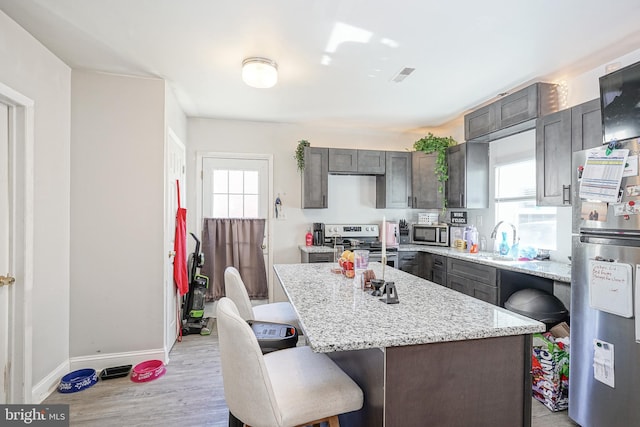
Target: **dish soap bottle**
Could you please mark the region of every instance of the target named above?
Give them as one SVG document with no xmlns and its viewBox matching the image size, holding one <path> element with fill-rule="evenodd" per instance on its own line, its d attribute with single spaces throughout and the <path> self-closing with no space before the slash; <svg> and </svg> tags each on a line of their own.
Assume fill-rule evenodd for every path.
<svg viewBox="0 0 640 427">
<path fill-rule="evenodd" d="M 502 241 L 499 246 L 499 251 L 500 255 L 508 255 L 509 251 L 509 246 L 507 242 L 507 234 L 506 232 L 502 232 Z"/>
<path fill-rule="evenodd" d="M 305 242 L 306 246 L 312 246 L 313 244 L 313 236 L 310 229 L 308 229 L 308 230 L 305 237 Z"/>
</svg>

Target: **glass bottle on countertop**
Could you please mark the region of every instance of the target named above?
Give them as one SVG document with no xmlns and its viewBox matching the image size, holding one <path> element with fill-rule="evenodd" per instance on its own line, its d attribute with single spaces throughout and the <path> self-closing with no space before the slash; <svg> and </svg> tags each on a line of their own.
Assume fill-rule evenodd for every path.
<svg viewBox="0 0 640 427">
<path fill-rule="evenodd" d="M 499 251 L 500 255 L 504 255 L 504 256 L 508 255 L 510 248 L 508 243 L 507 242 L 507 234 L 506 232 L 502 232 L 502 240 L 499 246 Z"/>
</svg>

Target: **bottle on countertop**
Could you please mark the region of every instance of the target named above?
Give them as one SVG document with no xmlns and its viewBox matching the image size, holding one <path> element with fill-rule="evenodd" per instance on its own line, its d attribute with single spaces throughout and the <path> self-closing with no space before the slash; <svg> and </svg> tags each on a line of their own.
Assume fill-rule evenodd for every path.
<svg viewBox="0 0 640 427">
<path fill-rule="evenodd" d="M 306 246 L 312 246 L 313 244 L 313 236 L 311 232 L 311 229 L 309 228 L 306 234 L 305 238 L 305 242 Z"/>
<path fill-rule="evenodd" d="M 505 255 L 505 256 L 509 254 L 510 247 L 507 241 L 507 234 L 506 232 L 502 232 L 502 240 L 499 246 L 499 251 L 500 255 Z"/>
</svg>

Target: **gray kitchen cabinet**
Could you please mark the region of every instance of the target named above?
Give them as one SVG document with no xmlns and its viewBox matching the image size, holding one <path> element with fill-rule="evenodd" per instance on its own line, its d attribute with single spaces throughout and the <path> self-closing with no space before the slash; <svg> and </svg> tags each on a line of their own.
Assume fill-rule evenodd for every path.
<svg viewBox="0 0 640 427">
<path fill-rule="evenodd" d="M 536 118 L 558 111 L 558 96 L 557 85 L 546 83 L 535 83 L 503 97 L 464 116 L 465 132 L 465 141 L 475 140 L 479 142 L 488 142 L 492 140 L 503 138 L 510 135 L 534 128 Z"/>
<path fill-rule="evenodd" d="M 329 172 L 334 173 L 358 173 L 358 150 L 354 149 L 348 149 L 328 148 L 329 158 Z"/>
<path fill-rule="evenodd" d="M 412 207 L 412 153 L 408 152 L 399 152 L 387 151 L 385 161 L 386 167 L 385 174 L 376 176 L 376 208 L 405 208 Z"/>
<path fill-rule="evenodd" d="M 329 153 L 327 148 L 305 147 L 304 154 L 305 166 L 302 175 L 302 208 L 327 208 L 328 178 L 328 173 Z"/>
<path fill-rule="evenodd" d="M 313 252 L 311 253 L 301 250 L 301 263 L 329 263 L 334 262 L 334 252 Z"/>
<path fill-rule="evenodd" d="M 464 116 L 465 136 L 466 141 L 474 139 L 490 133 L 497 130 L 498 123 L 496 119 L 496 110 L 497 105 L 495 102 L 484 107 L 482 107 Z"/>
<path fill-rule="evenodd" d="M 493 304 L 498 304 L 497 268 L 486 265 L 462 260 L 456 258 L 448 257 L 447 262 L 446 286 L 452 289 Z"/>
<path fill-rule="evenodd" d="M 438 284 L 445 286 L 447 285 L 447 257 L 442 255 L 432 254 L 431 267 L 430 278 L 428 273 L 426 279 Z"/>
<path fill-rule="evenodd" d="M 400 251 L 398 254 L 398 269 L 419 277 L 429 280 L 431 280 L 430 276 L 432 256 L 428 253 L 416 251 Z"/>
<path fill-rule="evenodd" d="M 536 83 L 508 95 L 499 100 L 496 116 L 499 130 L 505 128 L 540 117 L 553 112 L 557 111 L 557 85 L 546 83 Z"/>
<path fill-rule="evenodd" d="M 447 148 L 448 173 L 449 177 L 446 184 L 447 188 L 447 208 L 487 208 L 489 203 L 489 143 L 463 143 Z"/>
<path fill-rule="evenodd" d="M 536 127 L 536 167 L 537 171 L 536 200 L 538 206 L 565 206 L 571 204 L 571 171 L 572 153 L 571 130 L 572 126 L 571 119 L 572 114 L 571 109 L 567 109 L 539 118 Z"/>
<path fill-rule="evenodd" d="M 571 131 L 572 151 L 579 151 L 597 147 L 603 145 L 602 122 L 601 115 L 600 98 L 595 99 L 578 105 L 571 108 Z"/>
<path fill-rule="evenodd" d="M 412 152 L 412 195 L 413 199 L 412 208 L 421 209 L 438 209 L 442 208 L 442 201 L 445 194 L 438 192 L 439 183 L 435 174 L 436 158 L 436 153 L 426 154 L 420 151 Z"/>
<path fill-rule="evenodd" d="M 329 148 L 329 172 L 337 174 L 352 174 L 375 175 L 381 175 L 385 173 L 385 152 L 377 150 L 365 150 L 349 149 Z"/>
<path fill-rule="evenodd" d="M 385 151 L 371 150 L 357 150 L 357 171 L 359 174 L 380 175 L 385 175 L 385 170 L 386 160 Z"/>
<path fill-rule="evenodd" d="M 403 251 L 398 251 L 398 269 L 409 273 L 418 276 L 416 273 L 418 270 L 417 262 L 416 261 L 417 251 L 409 251 L 411 252 Z"/>
</svg>

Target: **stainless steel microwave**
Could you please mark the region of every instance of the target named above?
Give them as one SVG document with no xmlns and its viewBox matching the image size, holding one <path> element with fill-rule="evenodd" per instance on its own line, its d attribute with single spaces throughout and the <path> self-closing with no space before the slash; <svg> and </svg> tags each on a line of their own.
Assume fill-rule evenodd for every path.
<svg viewBox="0 0 640 427">
<path fill-rule="evenodd" d="M 413 224 L 411 231 L 411 242 L 415 244 L 421 244 L 439 246 L 449 246 L 449 226 L 446 224 Z"/>
</svg>

